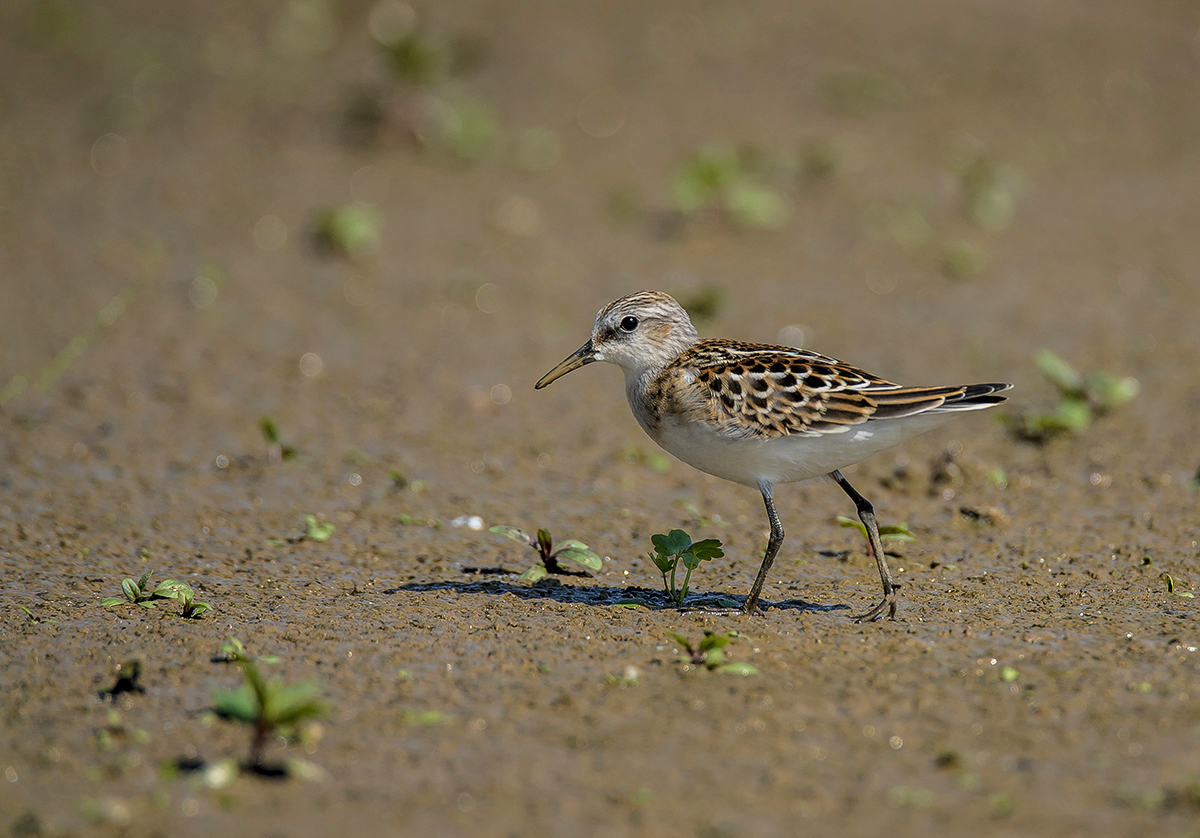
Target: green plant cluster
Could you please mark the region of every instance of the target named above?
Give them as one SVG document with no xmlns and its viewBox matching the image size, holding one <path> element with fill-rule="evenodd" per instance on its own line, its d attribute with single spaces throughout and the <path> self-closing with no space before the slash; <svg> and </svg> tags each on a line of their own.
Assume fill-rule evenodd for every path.
<svg viewBox="0 0 1200 838">
<path fill-rule="evenodd" d="M 538 561 L 518 577 L 519 581 L 536 582 L 551 573 L 561 574 L 570 572 L 561 566 L 560 561 L 570 561 L 588 570 L 597 571 L 603 567 L 602 559 L 585 544 L 576 540 L 568 540 L 561 542 L 555 550 L 549 530 L 538 529 L 535 537 L 518 528 L 498 525 L 490 528 L 490 532 L 496 533 L 529 546 L 538 552 Z"/>
<path fill-rule="evenodd" d="M 663 576 L 664 586 L 669 597 L 678 605 L 682 605 L 687 595 L 692 571 L 703 561 L 724 556 L 720 541 L 716 539 L 705 539 L 694 542 L 685 530 L 673 529 L 667 534 L 654 534 L 651 539 L 655 551 L 650 557 Z M 680 563 L 686 570 L 682 585 L 676 588 L 677 573 Z"/>
<path fill-rule="evenodd" d="M 1007 415 L 1004 420 L 1013 434 L 1020 439 L 1040 443 L 1059 435 L 1083 433 L 1095 419 L 1105 415 L 1136 397 L 1140 386 L 1136 378 L 1119 377 L 1100 371 L 1084 375 L 1068 362 L 1049 350 L 1043 349 L 1035 353 L 1034 360 L 1040 372 L 1058 390 L 1059 402 L 1053 410 Z"/>
<path fill-rule="evenodd" d="M 687 661 L 697 666 L 704 665 L 707 669 L 734 674 L 749 675 L 758 674 L 758 669 L 749 664 L 726 662 L 724 648 L 736 637 L 736 633 L 721 634 L 705 629 L 703 638 L 694 647 L 685 635 L 667 631 L 667 635 L 685 649 Z"/>
<path fill-rule="evenodd" d="M 197 618 L 212 608 L 210 604 L 196 601 L 193 589 L 185 583 L 169 579 L 161 582 L 152 589 L 150 580 L 154 570 L 146 571 L 136 582 L 131 578 L 126 578 L 120 583 L 124 597 L 104 597 L 100 604 L 104 607 L 112 607 L 126 603 L 136 604 L 148 609 L 156 608 L 157 602 L 164 600 L 177 600 L 182 607 L 181 616 L 188 618 Z"/>
</svg>

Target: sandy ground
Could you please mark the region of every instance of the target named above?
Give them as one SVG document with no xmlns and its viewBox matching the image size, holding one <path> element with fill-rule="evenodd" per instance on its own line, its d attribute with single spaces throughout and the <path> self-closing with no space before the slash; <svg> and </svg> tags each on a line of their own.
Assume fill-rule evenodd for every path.
<svg viewBox="0 0 1200 838">
<path fill-rule="evenodd" d="M 363 3 L 89 3 L 23 0 L 0 8 L 0 743 L 0 831 L 14 836 L 123 835 L 910 835 L 1200 835 L 1200 639 L 1191 592 L 1200 586 L 1197 503 L 1200 330 L 1200 9 L 1185 3 L 671 3 L 450 2 L 416 8 L 426 32 L 468 35 L 487 46 L 477 69 L 387 97 L 375 128 L 348 130 L 346 114 L 367 89 L 387 89 L 389 68 L 372 34 L 391 18 Z M 585 340 L 596 308 L 641 287 L 722 295 L 702 333 L 758 341 L 792 340 L 908 384 L 1013 380 L 1012 413 L 1055 404 L 1031 357 L 1045 347 L 1083 368 L 1138 378 L 1140 396 L 1083 431 L 1034 446 L 987 416 L 971 416 L 847 472 L 887 523 L 908 522 L 918 540 L 894 548 L 903 606 L 895 622 L 854 624 L 879 593 L 859 535 L 835 523 L 854 507 L 827 482 L 778 489 L 787 538 L 763 597 L 807 602 L 758 617 L 619 604 L 630 597 L 661 605 L 649 537 L 677 526 L 726 546 L 692 578 L 697 595 L 744 596 L 767 538 L 759 496 L 660 457 L 627 412 L 617 370 L 593 365 L 534 393 L 537 378 Z M 319 778 L 215 777 L 222 759 L 246 757 L 248 732 L 212 717 L 213 692 L 239 684 L 237 667 L 213 661 L 228 636 L 280 661 L 261 667 L 289 682 L 317 678 L 333 712 L 297 739 L 269 744 L 268 760 L 305 759 Z M 784 161 L 767 174 L 787 213 L 777 229 L 741 228 L 716 208 L 685 219 L 672 211 L 671 178 L 699 147 L 745 142 Z M 529 585 L 516 579 L 534 555 L 502 537 L 451 523 L 469 517 L 582 539 L 606 559 L 601 571 Z M 485 101 L 503 131 L 472 164 L 412 139 L 429 99 Z M 323 209 L 359 200 L 378 213 L 379 243 L 349 259 L 314 245 L 312 232 Z M 189 583 L 213 611 L 182 620 L 177 604 L 100 606 L 144 570 Z M 758 669 L 747 677 L 688 664 L 667 632 L 699 637 L 736 631 L 726 658 Z M 963 161 L 983 160 L 999 190 L 1000 217 L 964 213 Z M 136 658 L 144 691 L 97 697 Z M 275 461 L 258 424 L 270 415 L 294 456 Z M 979 270 L 946 272 L 943 258 L 963 241 Z M 327 541 L 299 540 L 308 514 L 337 527 Z M 531 163 L 519 150 L 528 128 L 541 128 Z"/>
</svg>

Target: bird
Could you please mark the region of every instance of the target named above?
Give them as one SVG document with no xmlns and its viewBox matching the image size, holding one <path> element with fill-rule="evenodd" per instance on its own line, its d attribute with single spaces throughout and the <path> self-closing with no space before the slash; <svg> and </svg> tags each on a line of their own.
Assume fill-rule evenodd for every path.
<svg viewBox="0 0 1200 838">
<path fill-rule="evenodd" d="M 761 492 L 770 526 L 770 539 L 759 570 L 741 609 L 746 615 L 761 615 L 761 591 L 786 535 L 774 503 L 774 486 L 828 475 L 850 497 L 867 532 L 869 552 L 877 564 L 884 598 L 855 621 L 874 621 L 897 616 L 898 598 L 882 546 L 874 508 L 846 479 L 840 470 L 935 427 L 961 413 L 989 408 L 1006 401 L 1007 383 L 905 387 L 828 356 L 800 348 L 717 339 L 701 339 L 685 309 L 672 296 L 660 291 L 647 290 L 623 296 L 603 307 L 596 316 L 589 341 L 544 375 L 534 386 L 538 391 L 570 372 L 597 361 L 613 363 L 623 370 L 626 398 L 639 425 L 662 449 L 701 471 Z"/>
</svg>

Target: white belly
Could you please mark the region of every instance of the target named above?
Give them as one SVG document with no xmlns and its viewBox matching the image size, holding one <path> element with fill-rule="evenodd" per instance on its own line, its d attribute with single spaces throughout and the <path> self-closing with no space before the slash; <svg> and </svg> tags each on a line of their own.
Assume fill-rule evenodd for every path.
<svg viewBox="0 0 1200 838">
<path fill-rule="evenodd" d="M 816 436 L 793 435 L 768 439 L 729 439 L 707 426 L 694 423 L 679 423 L 667 417 L 657 434 L 650 434 L 662 448 L 695 468 L 730 481 L 757 488 L 765 481 L 770 484 L 791 483 L 823 475 L 858 462 L 874 454 L 892 447 L 911 437 L 937 426 L 953 417 L 953 413 L 927 413 L 896 420 L 876 420 L 853 426 L 841 433 L 827 433 Z"/>
</svg>

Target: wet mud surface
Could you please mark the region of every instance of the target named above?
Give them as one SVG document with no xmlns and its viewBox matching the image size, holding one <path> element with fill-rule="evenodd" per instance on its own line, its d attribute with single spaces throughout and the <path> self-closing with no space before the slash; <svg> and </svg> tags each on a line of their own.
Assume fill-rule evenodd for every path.
<svg viewBox="0 0 1200 838">
<path fill-rule="evenodd" d="M 1188 4 L 905 4 L 443 4 L 418 10 L 437 31 L 473 33 L 488 44 L 483 64 L 463 80 L 508 129 L 547 125 L 559 139 L 554 163 L 533 173 L 498 155 L 464 166 L 394 134 L 351 144 L 343 118 L 356 88 L 385 77 L 364 3 L 343 3 L 326 20 L 332 36 L 304 41 L 305 4 L 54 4 L 28 1 L 0 11 L 0 566 L 0 832 L 13 835 L 422 835 L 1196 835 L 1200 819 L 1200 647 L 1198 521 L 1200 230 L 1200 14 Z M 714 603 L 745 597 L 769 527 L 758 495 L 660 457 L 629 415 L 617 370 L 594 364 L 535 394 L 531 384 L 582 342 L 600 305 L 645 286 L 691 297 L 712 286 L 724 293 L 701 333 L 757 341 L 793 340 L 906 384 L 1013 380 L 1012 411 L 1053 406 L 1056 397 L 1030 360 L 1037 348 L 1141 383 L 1136 401 L 1042 446 L 1019 441 L 989 415 L 969 416 L 846 472 L 886 524 L 906 521 L 918 540 L 891 545 L 902 605 L 895 622 L 853 623 L 878 597 L 878 578 L 857 533 L 836 523 L 854 507 L 832 483 L 777 487 L 786 540 L 763 594 L 772 607 L 760 619 L 722 612 Z M 716 211 L 683 220 L 669 212 L 671 173 L 697 148 L 719 141 L 792 148 L 836 139 L 832 171 L 786 188 L 787 219 L 779 229 L 741 229 Z M 249 733 L 211 715 L 213 692 L 239 684 L 238 667 L 214 660 L 230 635 L 277 661 L 261 668 L 289 682 L 319 678 L 332 712 L 297 739 L 269 743 L 267 761 L 304 760 L 315 778 L 219 777 L 221 760 L 246 758 Z M 987 229 L 964 217 L 953 159 L 964 144 L 1020 171 L 1010 220 Z M 666 608 L 649 536 L 676 527 L 724 542 L 725 557 L 702 564 L 690 582 L 701 609 Z M 534 553 L 485 530 L 497 523 L 583 540 L 606 559 L 600 572 L 522 583 Z M 380 219 L 378 249 L 349 260 L 317 248 L 309 234 L 322 208 L 369 199 Z M 213 610 L 194 621 L 177 604 L 100 606 L 145 571 L 188 583 Z M 758 674 L 732 675 L 688 663 L 668 631 L 699 641 L 705 630 L 737 634 L 724 652 Z M 963 239 L 987 257 L 973 276 L 947 274 L 940 248 Z M 99 698 L 131 660 L 141 661 L 140 690 Z M 848 65 L 892 79 L 841 87 L 827 80 Z M 323 541 L 302 538 L 308 514 L 337 528 Z M 276 422 L 286 459 L 263 438 L 261 416 Z M 638 194 L 635 211 L 613 209 L 613 194 Z"/>
</svg>

